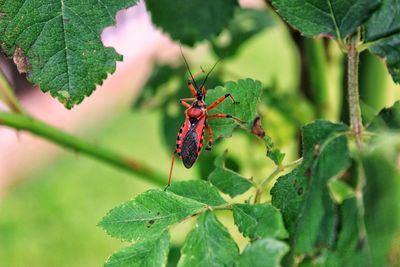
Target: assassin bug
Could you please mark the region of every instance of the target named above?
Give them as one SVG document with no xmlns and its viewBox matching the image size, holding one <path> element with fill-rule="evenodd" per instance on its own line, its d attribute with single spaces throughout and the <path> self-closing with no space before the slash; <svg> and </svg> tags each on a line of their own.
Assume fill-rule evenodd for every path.
<svg viewBox="0 0 400 267">
<path fill-rule="evenodd" d="M 191 168 L 197 159 L 201 151 L 203 144 L 205 127 L 207 129 L 209 138 L 206 150 L 211 150 L 212 142 L 212 130 L 208 123 L 208 119 L 215 118 L 229 118 L 242 123 L 242 120 L 229 114 L 216 114 L 208 115 L 207 111 L 214 109 L 216 107 L 227 98 L 230 98 L 233 104 L 237 103 L 232 95 L 228 93 L 218 99 L 212 104 L 208 106 L 206 105 L 205 100 L 206 94 L 205 83 L 209 75 L 218 63 L 217 61 L 207 74 L 200 87 L 197 86 L 195 79 L 198 76 L 204 73 L 203 69 L 198 73 L 193 76 L 181 48 L 181 53 L 190 76 L 188 79 L 188 86 L 193 96 L 192 98 L 185 98 L 180 100 L 180 103 L 186 108 L 185 115 L 185 120 L 178 133 L 176 141 L 176 147 L 172 155 L 172 159 L 167 188 L 170 186 L 175 157 L 176 153 L 180 157 L 183 163 L 186 168 Z M 186 101 L 193 101 L 192 104 L 187 103 Z"/>
</svg>

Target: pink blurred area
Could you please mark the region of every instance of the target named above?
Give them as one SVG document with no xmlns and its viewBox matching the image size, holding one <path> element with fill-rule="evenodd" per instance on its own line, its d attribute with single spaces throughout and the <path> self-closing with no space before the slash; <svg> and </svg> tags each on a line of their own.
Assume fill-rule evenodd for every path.
<svg viewBox="0 0 400 267">
<path fill-rule="evenodd" d="M 54 126 L 79 136 L 86 129 L 91 127 L 90 123 L 95 125 L 110 118 L 116 111 L 128 108 L 150 73 L 153 60 L 158 57 L 174 56 L 178 48 L 172 41 L 153 26 L 143 3 L 141 3 L 134 7 L 120 11 L 117 15 L 117 24 L 104 30 L 102 35 L 103 43 L 107 46 L 114 47 L 116 51 L 124 56 L 123 61 L 117 63 L 116 71 L 106 79 L 102 85 L 97 87 L 96 91 L 79 105 L 70 110 L 66 109 L 48 94 L 41 92 L 39 88 L 31 88 L 21 96 L 21 101 L 24 107 L 34 116 Z M 5 127 L 0 127 L 0 195 L 10 186 L 37 169 L 41 167 L 59 153 L 68 153 L 64 149 L 28 133 L 16 131 Z M 1 105 L 0 110 L 5 108 Z"/>
</svg>

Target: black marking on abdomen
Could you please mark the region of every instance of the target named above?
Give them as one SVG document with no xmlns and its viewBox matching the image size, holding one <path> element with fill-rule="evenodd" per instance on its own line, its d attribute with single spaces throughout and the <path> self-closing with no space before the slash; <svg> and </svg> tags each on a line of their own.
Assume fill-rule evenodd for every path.
<svg viewBox="0 0 400 267">
<path fill-rule="evenodd" d="M 197 151 L 198 141 L 196 132 L 193 130 L 190 131 L 189 130 L 183 140 L 181 148 L 181 156 L 183 163 L 186 168 L 191 168 L 196 160 L 197 158 Z"/>
</svg>

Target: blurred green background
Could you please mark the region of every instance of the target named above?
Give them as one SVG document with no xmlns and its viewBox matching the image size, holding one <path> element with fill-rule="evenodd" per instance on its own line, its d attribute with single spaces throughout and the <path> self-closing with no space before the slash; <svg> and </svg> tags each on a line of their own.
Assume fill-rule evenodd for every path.
<svg viewBox="0 0 400 267">
<path fill-rule="evenodd" d="M 96 224 L 109 209 L 153 186 L 142 182 L 136 177 L 81 155 L 64 151 L 56 158 L 48 162 L 47 166 L 26 177 L 20 177 L 19 182 L 9 189 L 0 201 L 0 266 L 10 267 L 85 266 L 100 266 L 113 251 L 127 245 L 106 235 Z M 269 13 L 270 24 L 242 45 L 236 53 L 222 62 L 219 68 L 223 70 L 220 78 L 227 80 L 250 77 L 261 80 L 265 88 L 263 103 L 259 108 L 265 130 L 286 155 L 286 160 L 295 159 L 299 153 L 299 126 L 321 116 L 336 121 L 346 118 L 342 90 L 344 62 L 341 54 L 335 44 L 318 40 L 304 40 L 290 32 L 280 19 Z M 128 106 L 113 114 L 105 123 L 100 118 L 88 128 L 83 130 L 85 139 L 95 139 L 99 143 L 140 160 L 167 176 L 170 163 L 170 150 L 166 145 L 163 126 L 164 115 L 161 110 L 133 110 Z M 360 81 L 363 112 L 367 121 L 380 109 L 400 99 L 400 88 L 394 85 L 382 62 L 364 53 L 361 58 Z M 261 144 L 238 131 L 232 138 L 220 142 L 216 148 L 217 153 L 229 148 L 231 158 L 243 175 L 260 179 L 271 171 L 272 166 L 265 156 L 265 150 Z M 200 169 L 208 156 L 203 154 L 195 169 L 186 170 L 178 160 L 173 179 L 192 179 L 200 177 Z M 211 65 L 216 58 L 201 48 L 188 55 L 192 67 Z M 322 71 L 327 75 L 319 80 L 305 81 L 301 67 L 302 57 L 306 57 L 312 67 L 307 71 L 314 74 Z M 313 95 L 313 85 L 326 87 L 325 95 Z M 184 238 L 184 231 L 177 236 L 173 234 L 173 244 L 178 245 Z M 178 124 L 183 120 L 183 115 L 179 115 Z M 249 150 L 249 141 L 254 145 Z M 299 38 L 302 46 L 297 45 Z"/>
</svg>

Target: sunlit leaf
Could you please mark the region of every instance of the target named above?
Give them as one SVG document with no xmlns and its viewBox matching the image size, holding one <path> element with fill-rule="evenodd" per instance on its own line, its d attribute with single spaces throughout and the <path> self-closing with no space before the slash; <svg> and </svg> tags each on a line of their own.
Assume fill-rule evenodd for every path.
<svg viewBox="0 0 400 267">
<path fill-rule="evenodd" d="M 216 187 L 222 192 L 227 194 L 231 197 L 234 197 L 243 193 L 250 189 L 253 185 L 249 180 L 243 177 L 239 174 L 225 167 L 225 161 L 227 152 L 223 153 L 225 154 L 216 158 L 215 163 L 216 169 L 209 175 L 208 180 Z"/>
<path fill-rule="evenodd" d="M 107 267 L 158 267 L 165 266 L 169 250 L 169 235 L 168 231 L 164 231 L 158 238 L 152 239 L 148 239 L 144 241 L 138 242 L 128 247 L 114 253 L 110 257 L 106 262 L 104 266 Z"/>
<path fill-rule="evenodd" d="M 190 232 L 186 239 L 181 252 L 181 257 L 178 264 L 179 267 L 207 267 L 232 266 L 238 256 L 238 248 L 236 244 L 225 227 L 220 223 L 211 211 L 208 211 L 201 215 L 198 219 L 196 228 Z"/>
<path fill-rule="evenodd" d="M 200 180 L 192 180 L 186 181 L 174 182 L 169 189 L 173 193 L 183 197 L 189 198 L 208 205 L 212 206 L 216 206 L 226 204 L 226 202 L 220 195 L 216 187 L 206 181 Z"/>
<path fill-rule="evenodd" d="M 252 239 L 257 239 L 270 237 L 283 239 L 288 237 L 288 234 L 283 223 L 282 216 L 280 212 L 274 207 L 270 204 L 234 204 L 233 209 L 234 223 L 238 226 L 239 230 L 243 235 Z"/>
<path fill-rule="evenodd" d="M 200 210 L 205 205 L 196 201 L 186 198 L 178 196 L 172 193 L 158 190 L 149 190 L 139 195 L 132 200 L 124 203 L 113 209 L 100 221 L 99 225 L 110 235 L 114 237 L 129 241 L 143 240 L 157 236 L 168 228 L 168 226 L 178 222 L 183 219 L 192 215 Z"/>
<path fill-rule="evenodd" d="M 230 118 L 210 118 L 209 123 L 213 131 L 214 138 L 226 137 L 230 137 L 234 129 L 240 125 L 249 131 L 251 131 L 254 121 L 257 117 L 257 113 L 256 108 L 261 96 L 261 83 L 258 81 L 250 79 L 240 80 L 237 83 L 233 82 L 226 82 L 223 87 L 219 86 L 207 92 L 206 100 L 208 105 L 209 106 L 219 98 L 228 93 L 230 93 L 238 103 L 233 103 L 229 98 L 213 109 L 208 112 L 209 116 L 217 113 L 228 114 L 239 118 L 244 123 L 240 123 Z"/>
<path fill-rule="evenodd" d="M 287 244 L 281 241 L 276 240 L 271 238 L 264 239 L 258 240 L 248 245 L 240 256 L 238 263 L 238 267 L 246 267 L 250 266 L 255 267 L 278 267 L 282 266 L 280 263 L 284 255 L 288 252 L 289 248 Z"/>
</svg>

